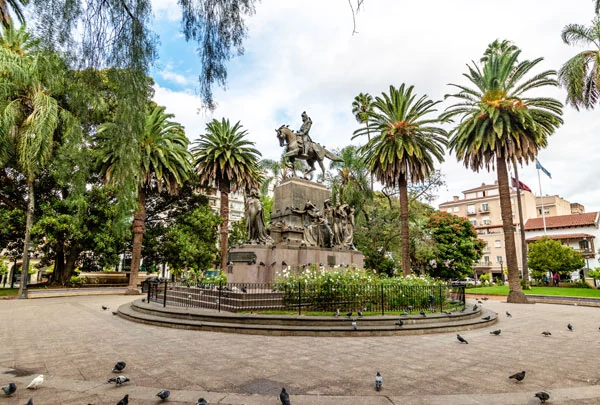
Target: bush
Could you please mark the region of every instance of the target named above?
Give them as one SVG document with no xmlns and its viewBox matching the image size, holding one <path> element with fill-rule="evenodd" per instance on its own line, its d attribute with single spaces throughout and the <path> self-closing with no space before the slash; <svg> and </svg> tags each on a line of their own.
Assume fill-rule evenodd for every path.
<svg viewBox="0 0 600 405">
<path fill-rule="evenodd" d="M 81 277 L 75 276 L 71 276 L 70 281 L 71 284 L 80 284 L 82 280 Z"/>
<path fill-rule="evenodd" d="M 491 279 L 491 275 L 488 273 L 486 273 L 479 276 L 479 280 L 483 282 L 489 282 Z"/>
<path fill-rule="evenodd" d="M 561 285 L 561 287 L 566 288 L 587 288 L 591 289 L 593 288 L 591 285 L 584 281 L 574 281 L 576 282 L 569 283 L 565 283 Z"/>
<path fill-rule="evenodd" d="M 8 273 L 8 266 L 2 261 L 0 261 L 0 276 Z"/>
</svg>

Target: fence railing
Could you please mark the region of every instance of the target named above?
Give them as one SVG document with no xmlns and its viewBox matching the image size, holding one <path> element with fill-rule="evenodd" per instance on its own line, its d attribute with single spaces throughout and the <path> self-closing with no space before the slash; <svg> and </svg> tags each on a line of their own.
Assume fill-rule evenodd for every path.
<svg viewBox="0 0 600 405">
<path fill-rule="evenodd" d="M 416 286 L 373 284 L 315 285 L 300 283 L 286 285 L 267 283 L 261 284 L 235 283 L 204 285 L 191 285 L 184 283 L 163 281 L 145 283 L 143 287 L 148 301 L 170 306 L 200 308 L 232 312 L 257 311 L 293 311 L 299 314 L 310 312 L 335 312 L 339 310 L 341 315 L 352 312 L 382 313 L 404 311 L 417 313 L 421 311 L 432 312 L 450 311 L 465 306 L 465 285 L 446 285 Z"/>
</svg>

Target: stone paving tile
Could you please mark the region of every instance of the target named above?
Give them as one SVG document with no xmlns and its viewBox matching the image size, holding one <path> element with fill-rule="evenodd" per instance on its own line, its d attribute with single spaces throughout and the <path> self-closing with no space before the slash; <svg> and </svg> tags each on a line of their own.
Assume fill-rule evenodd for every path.
<svg viewBox="0 0 600 405">
<path fill-rule="evenodd" d="M 165 328 L 129 322 L 99 308 L 104 304 L 113 309 L 136 298 L 128 296 L 78 296 L 29 300 L 0 300 L 0 386 L 14 380 L 19 386 L 17 393 L 13 398 L 0 398 L 0 404 L 24 404 L 31 395 L 36 405 L 87 404 L 115 404 L 127 392 L 133 404 L 157 403 L 155 393 L 164 388 L 172 389 L 170 404 L 195 403 L 199 396 L 223 405 L 249 405 L 278 404 L 278 392 L 283 385 L 291 392 L 294 405 L 367 404 L 539 404 L 533 394 L 541 389 L 551 392 L 553 404 L 600 404 L 600 362 L 596 361 L 600 350 L 600 310 L 596 308 L 545 304 L 519 305 L 489 300 L 483 306 L 500 313 L 499 322 L 487 328 L 461 332 L 470 344 L 458 344 L 455 333 L 378 337 L 282 337 L 226 334 Z M 125 373 L 132 381 L 120 388 L 106 383 L 117 360 L 127 361 Z M 44 373 L 48 382 L 35 392 L 23 389 L 34 375 Z M 526 379 L 519 385 L 508 379 L 509 375 L 522 369 L 527 371 Z M 384 377 L 384 390 L 374 392 L 374 375 L 378 369 Z M 502 329 L 501 336 L 491 336 L 489 331 Z M 541 335 L 542 330 L 551 330 L 552 336 L 546 338 Z M 10 374 L 14 369 L 22 370 L 21 377 Z M 576 327 L 570 333 L 565 326 L 570 322 Z M 513 314 L 511 319 L 504 315 L 506 309 Z"/>
</svg>

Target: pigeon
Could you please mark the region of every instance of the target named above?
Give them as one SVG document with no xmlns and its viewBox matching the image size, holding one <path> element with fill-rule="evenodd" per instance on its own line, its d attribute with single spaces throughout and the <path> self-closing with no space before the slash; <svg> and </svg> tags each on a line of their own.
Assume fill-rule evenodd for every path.
<svg viewBox="0 0 600 405">
<path fill-rule="evenodd" d="M 461 312 L 465 312 L 466 308 L 467 307 L 463 307 L 460 311 Z"/>
<path fill-rule="evenodd" d="M 480 298 L 484 301 L 486 301 L 490 298 L 486 297 Z"/>
<path fill-rule="evenodd" d="M 127 394 L 116 404 L 119 405 L 128 405 L 128 394 Z"/>
<path fill-rule="evenodd" d="M 509 375 L 509 379 L 514 379 L 518 382 L 521 382 L 525 377 L 526 371 L 523 371 L 516 373 L 510 376 Z"/>
<path fill-rule="evenodd" d="M 541 403 L 545 403 L 550 397 L 548 393 L 541 391 L 542 392 L 538 392 L 533 396 L 540 399 Z"/>
<path fill-rule="evenodd" d="M 402 315 L 406 316 L 407 315 L 409 314 L 405 309 L 402 313 Z"/>
<path fill-rule="evenodd" d="M 491 315 L 489 315 L 485 317 L 482 317 L 483 320 L 489 321 L 491 319 Z"/>
<path fill-rule="evenodd" d="M 44 381 L 44 376 L 42 375 L 38 375 L 38 376 L 34 378 L 26 388 L 29 389 L 37 389 Z"/>
<path fill-rule="evenodd" d="M 404 323 L 400 318 L 395 324 L 396 325 L 399 327 L 402 327 Z"/>
<path fill-rule="evenodd" d="M 477 302 L 478 304 L 482 304 L 484 303 L 480 300 L 478 300 Z"/>
<path fill-rule="evenodd" d="M 242 293 L 247 293 L 247 287 L 245 286 L 244 285 L 241 289 Z"/>
<path fill-rule="evenodd" d="M 375 379 L 375 387 L 377 391 L 381 391 L 383 379 L 379 371 L 377 371 Z"/>
<path fill-rule="evenodd" d="M 155 395 L 157 396 L 163 401 L 165 401 L 170 395 L 170 391 L 168 390 L 161 390 Z"/>
<path fill-rule="evenodd" d="M 479 308 L 477 304 L 475 304 L 472 309 L 474 311 L 475 311 Z"/>
<path fill-rule="evenodd" d="M 358 311 L 357 312 L 357 313 L 360 319 L 361 318 L 363 317 L 363 314 L 360 310 Z"/>
<path fill-rule="evenodd" d="M 109 309 L 109 307 L 102 305 L 102 309 L 105 310 Z"/>
<path fill-rule="evenodd" d="M 547 336 L 551 336 L 551 332 L 547 331 L 543 331 L 541 334 L 547 337 Z"/>
<path fill-rule="evenodd" d="M 118 385 L 120 385 L 131 380 L 125 376 L 121 375 L 120 376 L 114 377 L 109 379 L 107 382 L 110 383 L 114 382 L 115 383 Z"/>
<path fill-rule="evenodd" d="M 346 316 L 346 317 L 350 318 L 352 316 L 353 312 L 351 311 L 347 313 Z"/>
<path fill-rule="evenodd" d="M 568 330 L 570 331 L 574 331 L 574 329 L 572 325 L 572 324 L 569 323 L 567 326 Z"/>
<path fill-rule="evenodd" d="M 452 315 L 452 312 L 450 311 L 443 311 L 444 314 L 448 315 Z"/>
<path fill-rule="evenodd" d="M 15 393 L 17 388 L 15 383 L 14 382 L 10 382 L 7 386 L 1 388 L 6 396 L 9 396 Z"/>
<path fill-rule="evenodd" d="M 457 338 L 460 343 L 463 343 L 468 344 L 468 341 L 458 334 L 457 333 Z"/>
<path fill-rule="evenodd" d="M 497 336 L 501 334 L 501 330 L 499 329 L 497 330 L 491 331 L 490 334 L 495 335 Z"/>
<path fill-rule="evenodd" d="M 112 315 L 118 315 L 118 312 L 116 311 L 112 311 Z"/>
<path fill-rule="evenodd" d="M 279 397 L 282 404 L 283 405 L 291 405 L 290 399 L 289 395 L 285 389 L 283 387 Z"/>
<path fill-rule="evenodd" d="M 353 318 L 352 325 L 353 329 L 356 330 L 358 329 L 357 323 L 355 318 L 354 320 Z"/>
<path fill-rule="evenodd" d="M 335 317 L 339 317 L 340 313 L 340 309 L 338 308 L 333 315 Z"/>
<path fill-rule="evenodd" d="M 28 403 L 27 401 L 26 405 L 33 405 L 33 399 L 31 398 L 29 398 Z"/>
<path fill-rule="evenodd" d="M 513 316 L 507 311 L 506 312 L 506 316 L 510 318 L 511 317 Z"/>
<path fill-rule="evenodd" d="M 199 399 L 196 405 L 208 405 L 208 404 L 204 398 L 199 398 Z"/>
<path fill-rule="evenodd" d="M 412 311 L 413 307 L 414 306 L 409 305 L 408 307 L 407 305 L 407 309 L 410 311 Z"/>
<path fill-rule="evenodd" d="M 421 309 L 420 314 L 421 316 L 426 317 L 426 315 L 424 311 L 422 310 Z"/>
<path fill-rule="evenodd" d="M 119 373 L 123 371 L 123 370 L 126 366 L 126 362 L 122 361 L 118 361 L 113 368 L 112 372 L 115 373 Z"/>
</svg>

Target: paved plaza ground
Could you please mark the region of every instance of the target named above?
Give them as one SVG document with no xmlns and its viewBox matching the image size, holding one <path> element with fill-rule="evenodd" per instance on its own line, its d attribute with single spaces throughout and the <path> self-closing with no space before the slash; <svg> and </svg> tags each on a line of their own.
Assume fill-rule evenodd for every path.
<svg viewBox="0 0 600 405">
<path fill-rule="evenodd" d="M 171 389 L 170 404 L 193 404 L 202 395 L 211 404 L 234 405 L 277 405 L 280 388 L 286 386 L 294 405 L 475 404 L 536 404 L 535 392 L 545 390 L 551 394 L 550 404 L 600 404 L 600 308 L 545 304 L 519 305 L 489 300 L 483 306 L 500 313 L 499 322 L 491 327 L 464 332 L 468 345 L 458 343 L 455 333 L 386 337 L 277 337 L 189 331 L 133 323 L 110 313 L 121 305 L 139 297 L 112 295 L 108 296 L 78 296 L 23 300 L 0 300 L 0 386 L 14 380 L 18 386 L 17 394 L 9 398 L 0 395 L 0 404 L 25 404 L 30 396 L 36 405 L 85 404 L 116 404 L 127 392 L 131 404 L 157 404 L 159 399 L 154 395 L 161 389 Z M 120 387 L 106 383 L 115 362 L 121 360 L 128 362 L 124 374 L 132 380 Z M 36 374 L 44 374 L 47 382 L 37 391 L 25 390 L 26 386 Z M 526 380 L 518 384 L 506 377 L 520 370 L 527 370 Z M 384 378 L 383 391 L 374 391 L 374 375 L 379 370 Z M 488 332 L 501 328 L 502 334 L 494 337 Z M 540 335 L 545 329 L 553 333 L 549 338 Z M 574 333 L 567 330 L 568 322 L 574 325 Z M 509 319 L 503 314 L 508 310 L 513 316 Z M 103 312 L 101 305 L 111 309 Z"/>
</svg>

